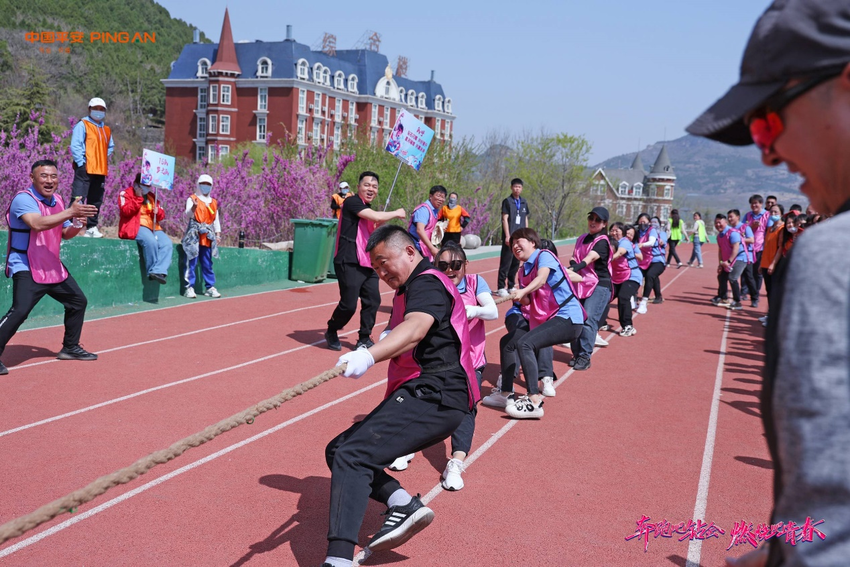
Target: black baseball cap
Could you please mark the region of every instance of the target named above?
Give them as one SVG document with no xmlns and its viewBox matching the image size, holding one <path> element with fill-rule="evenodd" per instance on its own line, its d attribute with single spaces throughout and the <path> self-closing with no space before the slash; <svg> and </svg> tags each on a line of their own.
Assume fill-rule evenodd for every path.
<svg viewBox="0 0 850 567">
<path fill-rule="evenodd" d="M 741 65 L 739 82 L 686 128 L 687 132 L 727 144 L 743 146 L 753 143 L 749 130 L 742 119 L 747 113 L 760 107 L 772 96 L 779 92 L 791 79 L 809 76 L 832 70 L 839 74 L 842 66 L 850 62 L 850 0 L 776 0 L 757 21 L 744 52 Z"/>
<path fill-rule="evenodd" d="M 607 222 L 609 219 L 609 214 L 608 210 L 604 207 L 599 206 L 593 208 L 589 214 L 594 214 L 598 216 L 602 221 Z"/>
</svg>

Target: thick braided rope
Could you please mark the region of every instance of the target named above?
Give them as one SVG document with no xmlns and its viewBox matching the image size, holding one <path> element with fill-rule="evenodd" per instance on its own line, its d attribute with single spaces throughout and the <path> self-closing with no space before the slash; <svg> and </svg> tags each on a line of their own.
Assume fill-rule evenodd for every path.
<svg viewBox="0 0 850 567">
<path fill-rule="evenodd" d="M 63 513 L 72 511 L 80 505 L 91 501 L 117 485 L 128 483 L 157 465 L 165 463 L 179 456 L 189 449 L 199 446 L 240 425 L 253 423 L 255 417 L 269 410 L 278 408 L 283 403 L 343 373 L 346 368 L 344 364 L 326 371 L 315 377 L 204 429 L 200 432 L 185 438 L 164 449 L 155 452 L 116 472 L 99 478 L 88 485 L 37 509 L 33 512 L 6 523 L 0 526 L 0 544 L 10 539 L 15 538 Z"/>
</svg>

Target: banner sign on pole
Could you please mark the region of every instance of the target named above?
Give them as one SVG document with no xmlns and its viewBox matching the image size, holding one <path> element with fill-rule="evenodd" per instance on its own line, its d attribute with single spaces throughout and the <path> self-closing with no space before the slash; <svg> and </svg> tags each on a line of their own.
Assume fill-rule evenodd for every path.
<svg viewBox="0 0 850 567">
<path fill-rule="evenodd" d="M 418 171 L 427 152 L 434 135 L 434 131 L 403 109 L 399 114 L 385 149 L 400 160 Z"/>
<path fill-rule="evenodd" d="M 141 185 L 152 186 L 169 190 L 173 189 L 175 163 L 175 157 L 144 149 L 142 158 Z"/>
</svg>

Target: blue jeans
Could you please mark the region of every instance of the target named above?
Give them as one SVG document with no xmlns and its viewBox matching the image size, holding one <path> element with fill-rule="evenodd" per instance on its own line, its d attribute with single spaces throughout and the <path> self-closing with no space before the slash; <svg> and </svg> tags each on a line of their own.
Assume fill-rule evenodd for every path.
<svg viewBox="0 0 850 567">
<path fill-rule="evenodd" d="M 141 246 L 147 274 L 167 274 L 170 265 L 172 260 L 172 242 L 165 233 L 161 230 L 156 231 L 156 234 L 147 227 L 141 226 L 135 240 Z"/>
<path fill-rule="evenodd" d="M 696 261 L 699 265 L 703 264 L 701 248 L 702 243 L 697 235 L 694 235 L 692 240 L 693 244 L 693 249 L 691 257 L 688 263 L 691 264 Z"/>
<path fill-rule="evenodd" d="M 611 288 L 597 286 L 591 295 L 582 301 L 587 317 L 582 327 L 580 336 L 570 344 L 574 357 L 584 356 L 589 359 L 593 351 L 600 320 L 605 316 L 608 304 L 611 298 Z"/>
</svg>

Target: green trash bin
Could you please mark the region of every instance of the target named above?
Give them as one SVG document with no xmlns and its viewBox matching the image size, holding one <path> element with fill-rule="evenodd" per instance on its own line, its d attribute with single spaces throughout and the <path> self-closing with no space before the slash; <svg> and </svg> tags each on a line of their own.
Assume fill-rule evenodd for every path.
<svg viewBox="0 0 850 567">
<path fill-rule="evenodd" d="M 292 263 L 290 279 L 312 283 L 323 281 L 326 277 L 329 259 L 333 251 L 336 232 L 336 223 L 321 219 L 314 220 L 294 219 L 292 221 L 295 229 L 294 235 Z"/>
<path fill-rule="evenodd" d="M 327 277 L 336 279 L 335 266 L 334 268 L 333 260 L 335 255 L 336 247 L 336 242 L 339 222 L 338 219 L 332 218 L 322 218 L 317 220 L 333 223 L 334 227 L 333 232 L 333 240 L 331 244 L 331 251 L 329 259 L 327 273 Z"/>
</svg>

